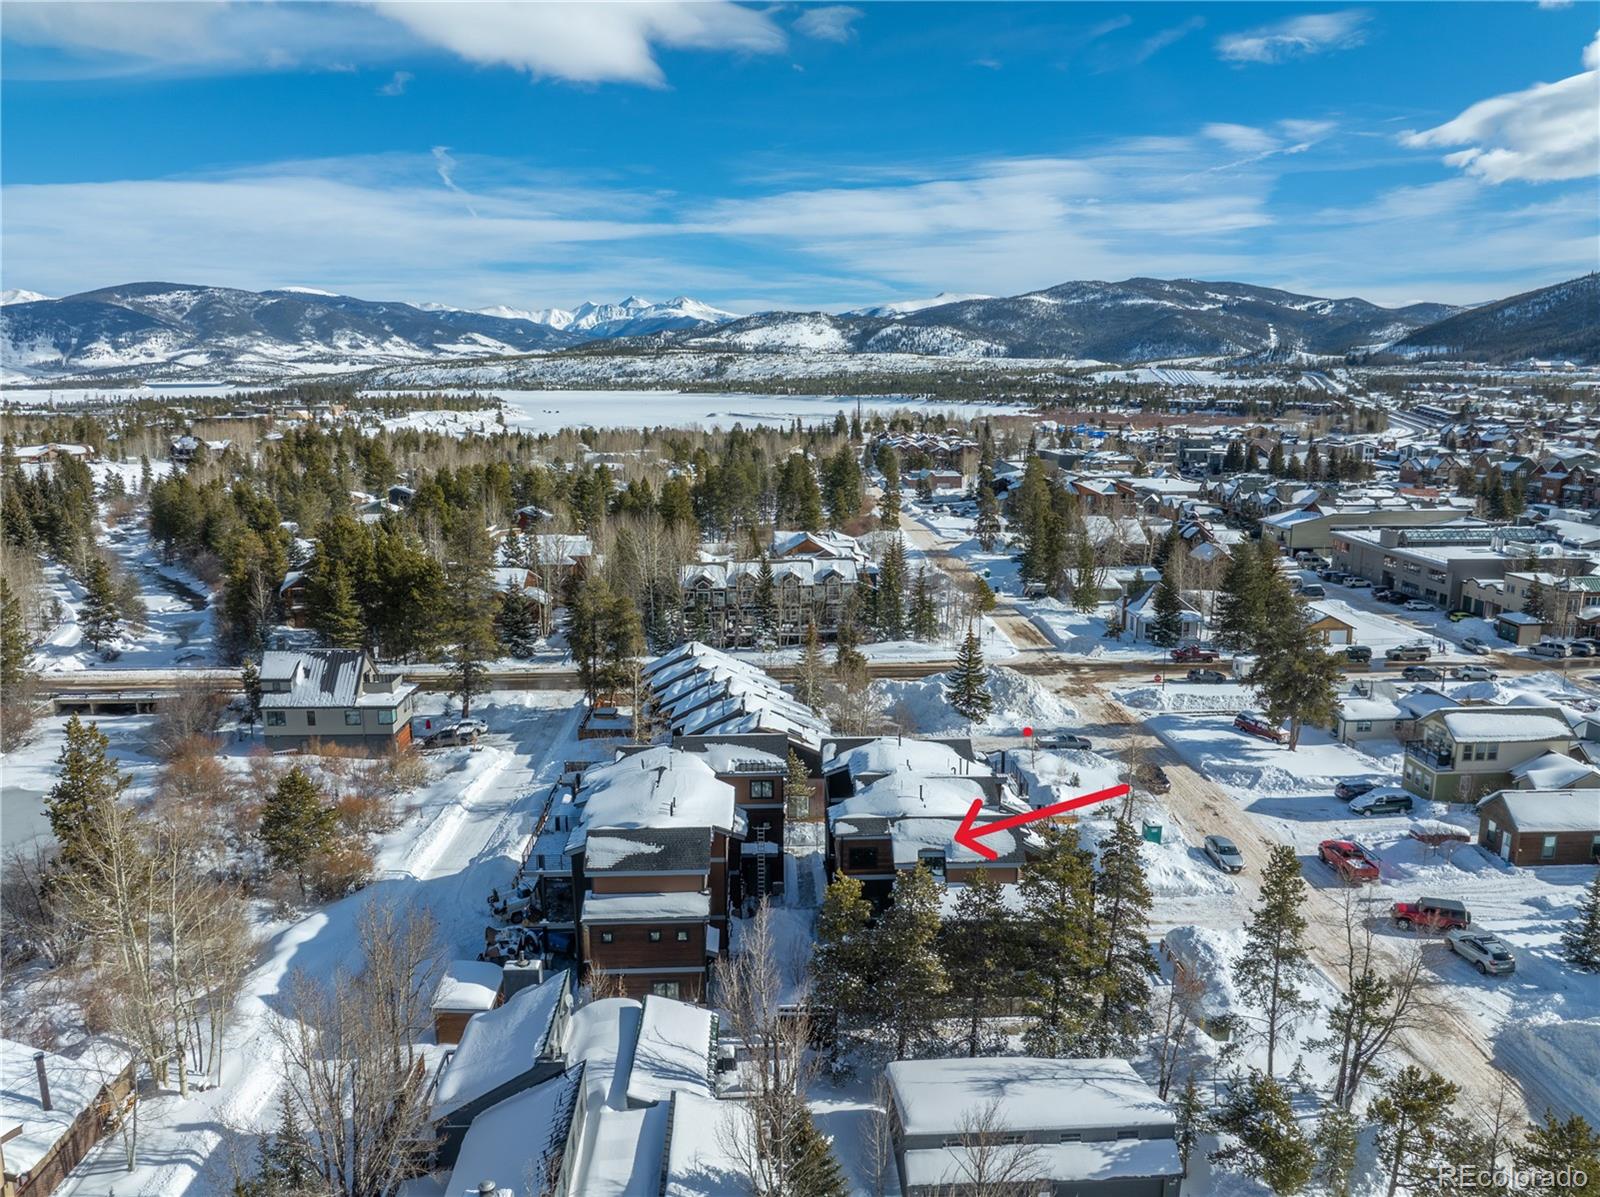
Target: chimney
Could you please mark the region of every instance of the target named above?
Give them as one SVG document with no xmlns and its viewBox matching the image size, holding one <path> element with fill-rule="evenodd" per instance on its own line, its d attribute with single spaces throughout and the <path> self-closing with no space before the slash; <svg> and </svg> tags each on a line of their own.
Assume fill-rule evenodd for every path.
<svg viewBox="0 0 1600 1197">
<path fill-rule="evenodd" d="M 495 1197 L 498 1191 L 496 1182 L 490 1179 L 481 1182 L 477 1189 L 477 1194 L 481 1197 Z"/>
<path fill-rule="evenodd" d="M 40 1093 L 41 1107 L 44 1112 L 53 1110 L 45 1064 L 46 1054 L 42 1051 L 35 1051 L 34 1060 Z"/>
</svg>

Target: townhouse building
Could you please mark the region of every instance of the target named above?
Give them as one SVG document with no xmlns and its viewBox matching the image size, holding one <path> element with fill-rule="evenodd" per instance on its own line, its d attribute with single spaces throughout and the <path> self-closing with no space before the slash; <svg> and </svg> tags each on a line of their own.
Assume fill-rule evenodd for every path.
<svg viewBox="0 0 1600 1197">
<path fill-rule="evenodd" d="M 1425 713 L 1414 721 L 1411 738 L 1405 742 L 1401 785 L 1424 800 L 1451 802 L 1475 801 L 1512 783 L 1512 770 L 1527 761 L 1553 753 L 1570 754 L 1579 738 L 1558 709 L 1527 706 L 1445 707 Z"/>
<path fill-rule="evenodd" d="M 767 633 L 780 645 L 801 643 L 812 624 L 824 639 L 836 638 L 841 614 L 853 595 L 876 584 L 878 568 L 855 538 L 836 533 L 777 532 L 764 559 L 707 560 L 681 568 L 685 624 L 696 638 L 720 648 L 754 645 Z M 770 614 L 762 610 L 762 576 L 770 570 L 773 585 Z"/>
</svg>

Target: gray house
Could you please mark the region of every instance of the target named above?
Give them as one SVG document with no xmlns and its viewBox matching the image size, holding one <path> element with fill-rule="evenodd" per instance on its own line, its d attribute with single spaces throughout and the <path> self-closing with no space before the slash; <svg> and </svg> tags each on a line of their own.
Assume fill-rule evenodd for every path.
<svg viewBox="0 0 1600 1197">
<path fill-rule="evenodd" d="M 907 1197 L 959 1197 L 979 1191 L 974 1175 L 986 1162 L 992 1184 L 996 1152 L 1012 1148 L 1027 1152 L 1030 1174 L 1017 1191 L 1053 1197 L 1179 1197 L 1182 1173 L 1176 1142 L 1174 1111 L 1121 1059 L 1002 1058 L 898 1060 L 885 1069 L 891 1096 L 891 1129 L 902 1190 Z"/>
<path fill-rule="evenodd" d="M 365 652 L 352 649 L 265 652 L 260 668 L 261 704 L 266 745 L 272 750 L 304 749 L 314 742 L 392 752 L 411 743 L 410 721 L 415 708 L 416 685 L 402 681 L 398 673 L 381 673 Z"/>
</svg>

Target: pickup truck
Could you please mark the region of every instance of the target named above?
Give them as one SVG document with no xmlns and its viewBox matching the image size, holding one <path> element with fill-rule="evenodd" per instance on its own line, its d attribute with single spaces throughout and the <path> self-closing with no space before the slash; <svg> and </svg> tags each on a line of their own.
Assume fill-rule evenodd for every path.
<svg viewBox="0 0 1600 1197">
<path fill-rule="evenodd" d="M 1392 905 L 1391 916 L 1396 925 L 1402 929 L 1418 928 L 1436 932 L 1459 928 L 1465 929 L 1471 926 L 1471 917 L 1465 905 L 1458 900 L 1432 897 L 1423 897 L 1412 901 L 1397 902 Z"/>
<path fill-rule="evenodd" d="M 1220 655 L 1217 650 L 1196 645 L 1187 645 L 1172 650 L 1171 659 L 1176 663 L 1208 663 L 1217 661 Z"/>
<path fill-rule="evenodd" d="M 1378 880 L 1380 873 L 1378 863 L 1371 858 L 1363 846 L 1352 840 L 1326 840 L 1319 845 L 1319 858 L 1334 870 L 1345 882 L 1353 884 Z"/>
<path fill-rule="evenodd" d="M 1211 684 L 1224 684 L 1229 680 L 1228 676 L 1219 670 L 1200 668 L 1195 668 L 1187 671 L 1186 678 L 1190 683 Z"/>
<path fill-rule="evenodd" d="M 1385 653 L 1385 659 L 1389 662 L 1424 662 L 1430 659 L 1431 651 L 1428 647 L 1421 645 L 1403 645 L 1389 648 Z"/>
</svg>

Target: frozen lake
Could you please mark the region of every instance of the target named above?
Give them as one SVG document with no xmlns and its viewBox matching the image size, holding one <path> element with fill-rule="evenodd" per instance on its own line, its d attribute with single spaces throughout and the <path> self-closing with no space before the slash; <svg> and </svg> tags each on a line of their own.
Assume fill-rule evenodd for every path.
<svg viewBox="0 0 1600 1197">
<path fill-rule="evenodd" d="M 853 414 L 858 404 L 867 413 L 908 410 L 968 417 L 976 414 L 1013 415 L 1028 412 L 1028 407 L 1014 403 L 957 402 L 898 397 L 681 392 L 668 390 L 540 390 L 484 389 L 475 392 L 502 401 L 506 428 L 532 432 L 553 432 L 565 427 L 721 427 L 787 424 L 798 418 L 806 425 L 832 420 L 837 413 Z M 256 388 L 217 384 L 187 384 L 130 388 L 63 388 L 41 389 L 0 388 L 0 401 L 22 405 L 76 406 L 81 404 L 195 397 L 221 397 Z M 386 421 L 388 426 L 427 428 L 463 436 L 470 432 L 492 432 L 497 425 L 493 409 L 478 411 L 423 411 Z M 373 391 L 372 396 L 394 392 Z"/>
</svg>

